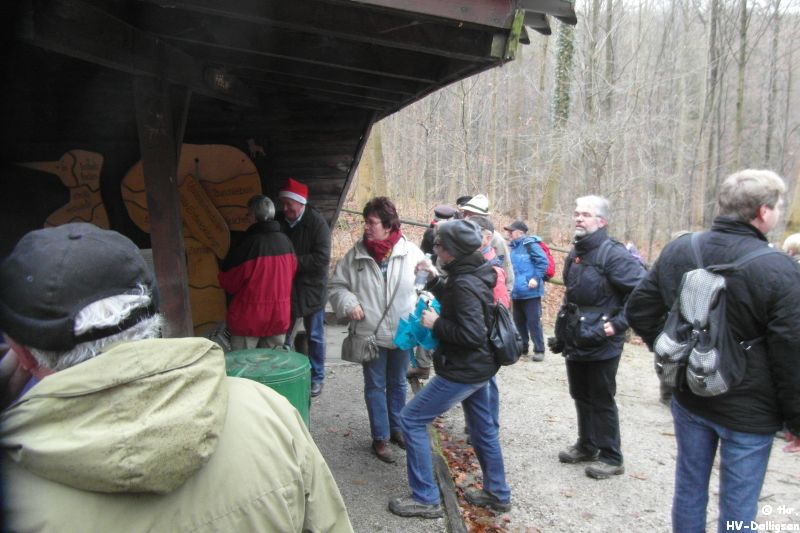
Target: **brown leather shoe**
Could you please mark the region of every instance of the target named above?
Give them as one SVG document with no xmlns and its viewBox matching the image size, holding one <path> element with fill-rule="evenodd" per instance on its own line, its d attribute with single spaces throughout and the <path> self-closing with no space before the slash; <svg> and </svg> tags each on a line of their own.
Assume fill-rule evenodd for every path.
<svg viewBox="0 0 800 533">
<path fill-rule="evenodd" d="M 392 432 L 390 437 L 390 441 L 394 443 L 402 449 L 406 449 L 406 445 L 404 435 L 400 430 Z"/>
<path fill-rule="evenodd" d="M 372 450 L 379 459 L 384 462 L 389 463 L 393 463 L 396 461 L 392 455 L 390 447 L 388 445 L 388 441 L 384 440 L 373 440 L 372 446 Z"/>
<path fill-rule="evenodd" d="M 430 367 L 414 367 L 409 369 L 407 373 L 407 379 L 411 379 L 415 378 L 428 380 L 430 376 Z"/>
</svg>

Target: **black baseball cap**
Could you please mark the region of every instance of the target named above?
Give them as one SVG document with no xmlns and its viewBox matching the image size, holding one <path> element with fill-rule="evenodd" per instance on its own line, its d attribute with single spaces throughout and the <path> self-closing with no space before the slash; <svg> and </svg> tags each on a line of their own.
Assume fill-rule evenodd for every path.
<svg viewBox="0 0 800 533">
<path fill-rule="evenodd" d="M 25 346 L 46 350 L 65 351 L 74 348 L 77 344 L 109 336 L 124 330 L 157 312 L 158 292 L 155 277 L 136 246 L 131 240 L 117 232 L 103 229 L 88 223 L 72 223 L 30 232 L 19 241 L 13 251 L 0 265 L 0 329 Z M 136 310 L 117 325 L 93 329 L 79 335 L 74 334 L 75 316 L 89 304 L 111 296 L 137 293 L 141 284 L 152 292 L 150 305 Z"/>
<path fill-rule="evenodd" d="M 513 222 L 508 226 L 505 226 L 504 229 L 509 231 L 518 230 L 522 231 L 527 234 L 528 230 L 528 227 L 523 221 L 517 220 Z"/>
</svg>

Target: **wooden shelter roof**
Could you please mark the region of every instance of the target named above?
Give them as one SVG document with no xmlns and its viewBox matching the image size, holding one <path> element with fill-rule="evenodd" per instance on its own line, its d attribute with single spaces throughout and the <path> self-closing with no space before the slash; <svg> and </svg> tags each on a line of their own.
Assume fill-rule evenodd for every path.
<svg viewBox="0 0 800 533">
<path fill-rule="evenodd" d="M 549 34 L 551 16 L 573 25 L 576 21 L 571 1 L 562 0 L 23 0 L 4 5 L 16 13 L 6 18 L 2 94 L 3 130 L 0 148 L 5 162 L 57 160 L 64 151 L 78 148 L 103 153 L 102 195 L 111 225 L 162 256 L 169 250 L 178 264 L 182 250 L 175 239 L 155 234 L 179 231 L 180 217 L 173 191 L 169 189 L 181 143 L 231 145 L 251 154 L 265 193 L 273 197 L 286 178 L 294 177 L 310 185 L 310 198 L 331 223 L 337 216 L 373 123 L 444 86 L 513 59 L 519 44 L 527 42 L 527 28 Z M 6 229 L 0 256 L 26 231 L 36 228 L 65 195 L 59 184 L 42 181 L 16 166 L 3 165 L 1 220 Z M 124 173 L 141 158 L 143 162 L 154 230 L 149 236 L 136 229 L 123 208 L 118 187 Z M 152 213 L 159 201 L 165 211 Z"/>
</svg>

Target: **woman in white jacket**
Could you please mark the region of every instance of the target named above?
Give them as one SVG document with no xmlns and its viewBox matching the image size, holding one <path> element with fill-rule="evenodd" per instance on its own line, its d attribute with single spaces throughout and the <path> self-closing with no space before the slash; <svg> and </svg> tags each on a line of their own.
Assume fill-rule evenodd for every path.
<svg viewBox="0 0 800 533">
<path fill-rule="evenodd" d="M 359 354 L 342 354 L 343 359 L 362 362 L 365 387 L 364 393 L 370 424 L 373 451 L 380 460 L 391 463 L 395 460 L 388 445 L 389 441 L 406 448 L 398 416 L 405 405 L 406 391 L 406 372 L 409 360 L 409 351 L 398 349 L 393 340 L 400 319 L 411 313 L 416 302 L 416 292 L 414 286 L 415 266 L 425 258 L 420 249 L 402 235 L 396 207 L 387 197 L 376 197 L 368 202 L 363 210 L 365 228 L 363 237 L 338 263 L 329 285 L 329 297 L 331 305 L 339 318 L 348 318 L 357 335 L 365 338 L 375 334 L 379 349 L 377 358 L 370 361 L 358 361 Z"/>
</svg>

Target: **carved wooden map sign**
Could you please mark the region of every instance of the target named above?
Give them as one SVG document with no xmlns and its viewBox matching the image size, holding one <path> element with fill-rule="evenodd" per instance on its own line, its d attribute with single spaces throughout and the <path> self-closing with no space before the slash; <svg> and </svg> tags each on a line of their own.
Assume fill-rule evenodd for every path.
<svg viewBox="0 0 800 533">
<path fill-rule="evenodd" d="M 46 220 L 44 226 L 49 227 L 56 226 L 72 222 L 89 222 L 105 229 L 109 228 L 108 216 L 102 200 L 100 189 L 100 176 L 103 163 L 103 156 L 99 153 L 77 149 L 65 152 L 58 161 L 34 162 L 18 163 L 19 166 L 29 168 L 56 175 L 69 190 L 70 198 L 68 203 L 51 214 Z"/>
<path fill-rule="evenodd" d="M 195 334 L 203 334 L 225 318 L 225 295 L 217 280 L 218 266 L 217 259 L 226 256 L 230 243 L 230 230 L 245 231 L 249 225 L 246 206 L 248 199 L 262 191 L 257 169 L 249 157 L 242 151 L 228 145 L 201 145 L 183 144 L 177 172 L 183 223 L 183 232 L 186 248 L 190 303 Z M 139 228 L 149 233 L 150 229 L 141 160 L 129 170 L 122 182 L 122 196 L 130 217 Z"/>
</svg>

